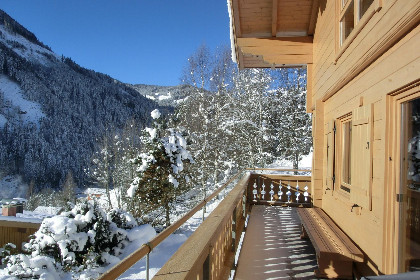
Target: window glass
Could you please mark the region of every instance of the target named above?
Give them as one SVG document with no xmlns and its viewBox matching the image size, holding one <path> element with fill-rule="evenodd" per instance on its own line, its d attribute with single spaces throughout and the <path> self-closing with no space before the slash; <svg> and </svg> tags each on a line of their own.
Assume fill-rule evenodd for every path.
<svg viewBox="0 0 420 280">
<path fill-rule="evenodd" d="M 342 128 L 342 182 L 347 184 L 351 184 L 351 130 L 352 122 L 348 121 L 343 123 Z"/>
<path fill-rule="evenodd" d="M 354 28 L 354 3 L 355 2 L 351 1 L 342 18 L 340 23 L 341 35 L 341 43 L 342 45 L 345 40 L 350 34 Z"/>
<path fill-rule="evenodd" d="M 400 235 L 402 239 L 402 246 L 400 246 L 400 258 L 401 272 L 410 271 L 420 271 L 420 188 L 420 99 L 416 99 L 404 104 L 402 108 L 402 125 L 401 178 L 400 195 L 402 196 L 400 206 L 401 220 Z"/>
<path fill-rule="evenodd" d="M 359 6 L 360 8 L 359 15 L 359 19 L 361 19 L 368 9 L 372 4 L 374 0 L 360 0 Z"/>
</svg>

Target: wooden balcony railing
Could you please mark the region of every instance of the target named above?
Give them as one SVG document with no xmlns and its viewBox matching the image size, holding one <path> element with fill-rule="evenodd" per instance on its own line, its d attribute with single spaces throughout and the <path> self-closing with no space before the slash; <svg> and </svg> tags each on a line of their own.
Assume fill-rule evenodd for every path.
<svg viewBox="0 0 420 280">
<path fill-rule="evenodd" d="M 149 253 L 170 235 L 173 233 L 197 212 L 203 208 L 206 204 L 214 198 L 222 191 L 227 188 L 230 184 L 242 174 L 242 171 L 236 175 L 229 180 L 223 185 L 193 208 L 180 219 L 160 233 L 147 243 L 146 244 L 142 244 L 139 248 L 102 275 L 97 279 L 104 280 L 110 280 L 118 278 L 122 274 L 138 261 L 145 257 L 146 257 L 146 265 L 147 269 L 146 274 L 146 278 L 149 279 L 149 274 L 148 270 L 149 262 Z"/>
<path fill-rule="evenodd" d="M 223 200 L 218 206 L 186 241 L 154 277 L 155 280 L 168 279 L 227 279 L 232 267 L 237 246 L 239 242 L 239 238 L 243 230 L 248 210 L 246 201 L 247 187 L 250 175 L 246 174 L 235 187 Z"/>
<path fill-rule="evenodd" d="M 231 270 L 234 266 L 234 257 L 246 217 L 252 204 L 266 204 L 311 207 L 310 189 L 311 183 L 311 176 L 305 176 L 249 173 L 244 177 L 195 232 L 188 239 L 154 277 L 155 280 L 170 279 L 228 279 Z"/>
<path fill-rule="evenodd" d="M 260 174 L 248 172 L 236 185 L 216 208 L 158 272 L 153 279 L 159 280 L 166 279 L 176 280 L 187 279 L 227 279 L 234 265 L 236 251 L 238 247 L 240 237 L 243 231 L 246 219 L 252 204 L 267 204 L 288 206 L 311 207 L 310 185 L 312 177 L 299 175 Z M 213 198 L 233 180 L 232 179 L 188 213 L 180 220 L 147 243 L 142 245 L 139 249 L 101 277 L 100 279 L 114 279 L 120 275 L 132 265 L 146 255 L 190 217 Z"/>
<path fill-rule="evenodd" d="M 268 175 L 262 174 L 252 174 L 248 184 L 248 196 L 251 204 L 264 204 L 288 206 L 297 206 L 310 207 L 312 202 L 310 193 L 311 185 L 311 176 L 299 175 L 276 175 L 272 174 Z"/>
</svg>

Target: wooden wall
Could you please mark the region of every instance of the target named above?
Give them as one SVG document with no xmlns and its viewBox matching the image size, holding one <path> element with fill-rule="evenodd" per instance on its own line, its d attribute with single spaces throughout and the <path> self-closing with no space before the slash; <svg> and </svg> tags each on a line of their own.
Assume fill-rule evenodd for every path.
<svg viewBox="0 0 420 280">
<path fill-rule="evenodd" d="M 16 245 L 18 250 L 22 249 L 21 248 L 22 242 L 28 242 L 29 236 L 35 233 L 39 228 L 41 224 L 24 222 L 9 221 L 5 221 L 1 220 L 0 223 L 0 247 L 2 247 L 8 243 L 12 243 Z"/>
<path fill-rule="evenodd" d="M 312 91 L 310 98 L 315 119 L 314 124 L 314 189 L 323 189 L 314 200 L 323 200 L 319 204 L 356 243 L 366 253 L 370 267 L 377 272 L 393 273 L 397 271 L 386 271 L 384 267 L 385 259 L 390 257 L 389 249 L 384 247 L 384 241 L 385 196 L 390 186 L 384 179 L 387 159 L 385 134 L 387 130 L 387 95 L 392 92 L 420 79 L 420 32 L 419 21 L 420 1 L 416 0 L 396 1 L 398 0 L 376 1 L 372 17 L 359 29 L 351 42 L 343 49 L 338 46 L 337 12 L 338 0 L 319 0 L 320 6 L 315 32 L 312 73 Z M 353 203 L 345 192 L 336 187 L 334 191 L 326 189 L 327 163 L 325 159 L 325 127 L 331 121 L 351 112 L 360 106 L 371 106 L 373 106 L 373 158 L 371 192 L 371 209 L 365 207 L 360 211 L 352 211 Z M 386 228 L 385 231 L 392 231 L 392 228 Z M 318 170 L 322 163 L 322 172 Z"/>
</svg>

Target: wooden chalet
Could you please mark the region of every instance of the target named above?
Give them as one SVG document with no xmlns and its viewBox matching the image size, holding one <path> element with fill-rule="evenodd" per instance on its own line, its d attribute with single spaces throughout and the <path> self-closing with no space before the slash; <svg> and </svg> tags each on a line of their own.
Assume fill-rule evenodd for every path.
<svg viewBox="0 0 420 280">
<path fill-rule="evenodd" d="M 420 0 L 227 0 L 231 17 L 232 43 L 236 59 L 240 68 L 306 67 L 307 71 L 307 112 L 313 116 L 313 164 L 310 176 L 268 175 L 254 170 L 242 178 L 222 202 L 154 277 L 154 279 L 227 279 L 229 274 L 234 274 L 236 279 L 313 279 L 313 273 L 322 278 L 358 279 L 364 276 L 413 272 L 411 279 L 420 279 L 420 233 Z M 114 279 L 147 254 L 226 186 L 223 186 L 181 219 L 103 275 L 100 279 Z M 247 216 L 249 219 L 239 259 L 235 256 Z M 298 259 L 302 256 L 314 256 L 314 267 L 311 260 Z M 307 242 L 311 243 L 312 252 L 306 252 Z M 295 271 L 303 271 L 309 267 L 310 275 Z M 294 268 L 296 263 L 305 264 Z"/>
<path fill-rule="evenodd" d="M 235 53 L 240 68 L 307 66 L 307 112 L 312 113 L 314 151 L 312 177 L 312 190 L 313 206 L 321 209 L 353 242 L 363 253 L 363 261 L 353 261 L 354 269 L 361 274 L 370 270 L 377 274 L 392 274 L 420 269 L 420 100 L 420 0 L 230 0 L 231 7 Z"/>
</svg>

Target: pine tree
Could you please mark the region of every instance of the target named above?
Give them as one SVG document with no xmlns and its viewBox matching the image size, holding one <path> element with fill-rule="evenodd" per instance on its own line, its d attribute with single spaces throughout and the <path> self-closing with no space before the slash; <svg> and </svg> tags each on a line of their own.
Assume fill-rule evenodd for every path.
<svg viewBox="0 0 420 280">
<path fill-rule="evenodd" d="M 165 121 L 161 116 L 159 110 L 154 110 L 151 115 L 154 120 L 153 127 L 145 129 L 143 138 L 144 150 L 135 160 L 137 167 L 137 175 L 127 193 L 132 199 L 132 210 L 135 216 L 139 217 L 143 217 L 152 211 L 163 208 L 165 215 L 165 225 L 170 226 L 170 217 L 171 211 L 178 196 L 184 193 L 188 190 L 188 184 L 189 178 L 187 170 L 189 164 L 194 162 L 190 154 L 186 149 L 187 144 L 182 134 L 178 131 L 172 128 L 167 128 Z"/>
</svg>

